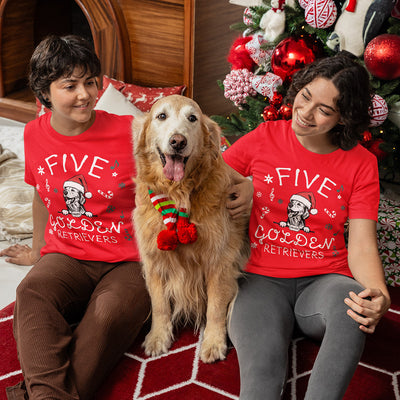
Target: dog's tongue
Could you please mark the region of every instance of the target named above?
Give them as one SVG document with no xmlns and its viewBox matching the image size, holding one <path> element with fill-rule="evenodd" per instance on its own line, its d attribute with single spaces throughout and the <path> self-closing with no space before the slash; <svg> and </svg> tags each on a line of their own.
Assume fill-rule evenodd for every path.
<svg viewBox="0 0 400 400">
<path fill-rule="evenodd" d="M 163 169 L 164 174 L 167 179 L 178 182 L 179 181 L 183 178 L 184 174 L 184 166 L 183 157 L 177 156 L 173 156 L 166 155 L 166 164 Z"/>
</svg>

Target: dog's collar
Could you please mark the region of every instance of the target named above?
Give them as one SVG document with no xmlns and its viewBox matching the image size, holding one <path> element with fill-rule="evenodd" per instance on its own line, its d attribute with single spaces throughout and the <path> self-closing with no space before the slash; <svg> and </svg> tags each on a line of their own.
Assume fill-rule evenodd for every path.
<svg viewBox="0 0 400 400">
<path fill-rule="evenodd" d="M 151 201 L 156 210 L 160 212 L 167 229 L 160 232 L 157 237 L 157 245 L 160 250 L 175 250 L 178 244 L 178 243 L 185 244 L 194 243 L 197 239 L 197 231 L 196 227 L 193 223 L 189 223 L 189 216 L 184 208 L 177 209 L 174 202 L 168 198 L 168 196 L 164 194 L 156 194 L 150 189 L 148 189 Z"/>
</svg>

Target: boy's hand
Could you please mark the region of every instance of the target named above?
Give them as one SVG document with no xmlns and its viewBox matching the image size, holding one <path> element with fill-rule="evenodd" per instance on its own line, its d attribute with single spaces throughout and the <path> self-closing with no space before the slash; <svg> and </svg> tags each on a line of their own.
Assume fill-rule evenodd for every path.
<svg viewBox="0 0 400 400">
<path fill-rule="evenodd" d="M 5 249 L 0 251 L 0 256 L 4 256 L 9 257 L 5 259 L 6 262 L 16 264 L 16 265 L 27 266 L 34 265 L 32 250 L 28 245 L 15 244 Z"/>
</svg>

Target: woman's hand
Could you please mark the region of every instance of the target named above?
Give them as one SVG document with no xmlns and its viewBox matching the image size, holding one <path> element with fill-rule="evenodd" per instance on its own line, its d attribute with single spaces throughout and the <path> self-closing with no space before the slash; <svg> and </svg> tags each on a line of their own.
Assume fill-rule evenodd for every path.
<svg viewBox="0 0 400 400">
<path fill-rule="evenodd" d="M 41 257 L 34 257 L 32 250 L 30 246 L 26 245 L 15 244 L 1 251 L 0 252 L 0 256 L 4 256 L 8 257 L 4 260 L 7 262 L 23 266 L 28 266 L 33 265 L 35 261 Z"/>
<path fill-rule="evenodd" d="M 349 292 L 349 297 L 343 301 L 350 307 L 347 313 L 353 320 L 360 324 L 360 329 L 366 333 L 372 333 L 374 332 L 379 321 L 388 310 L 390 306 L 390 299 L 386 297 L 380 289 L 372 289 L 368 288 L 357 294 L 353 292 Z"/>
<path fill-rule="evenodd" d="M 229 191 L 226 206 L 230 214 L 233 219 L 237 218 L 243 214 L 249 212 L 251 208 L 253 193 L 254 190 L 252 182 L 250 179 L 245 178 L 240 182 L 233 185 L 232 186 Z"/>
</svg>

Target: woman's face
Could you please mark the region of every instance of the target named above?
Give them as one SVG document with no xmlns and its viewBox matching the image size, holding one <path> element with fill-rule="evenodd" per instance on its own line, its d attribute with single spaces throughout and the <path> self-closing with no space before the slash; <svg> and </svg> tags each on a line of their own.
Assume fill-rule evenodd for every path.
<svg viewBox="0 0 400 400">
<path fill-rule="evenodd" d="M 329 139 L 328 132 L 340 122 L 340 114 L 337 108 L 335 99 L 339 96 L 339 92 L 331 80 L 321 77 L 317 77 L 298 92 L 294 100 L 292 114 L 292 127 L 299 141 L 307 148 L 320 144 L 326 146 L 331 144 Z"/>
</svg>

